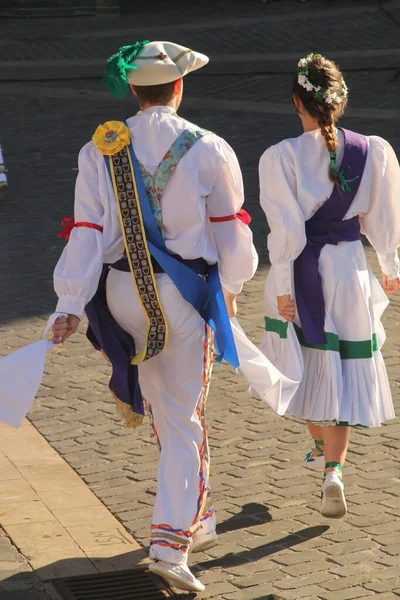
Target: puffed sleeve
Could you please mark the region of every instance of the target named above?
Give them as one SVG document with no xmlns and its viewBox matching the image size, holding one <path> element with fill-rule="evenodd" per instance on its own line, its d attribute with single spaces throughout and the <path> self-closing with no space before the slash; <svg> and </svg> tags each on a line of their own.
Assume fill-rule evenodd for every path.
<svg viewBox="0 0 400 600">
<path fill-rule="evenodd" d="M 376 251 L 382 271 L 391 279 L 399 277 L 399 261 L 397 249 L 400 245 L 400 167 L 394 151 L 388 142 L 376 136 L 371 136 L 369 150 L 372 155 L 372 175 L 369 210 L 360 217 L 361 230 L 366 236 Z"/>
<path fill-rule="evenodd" d="M 260 199 L 261 205 L 266 215 L 271 232 L 268 237 L 268 246 L 271 268 L 273 274 L 277 296 L 292 294 L 292 280 L 293 262 L 300 255 L 306 244 L 305 223 L 303 214 L 296 200 L 296 182 L 294 170 L 289 161 L 282 158 L 281 150 L 274 145 L 266 151 L 261 158 L 259 166 L 260 188 Z"/>
<path fill-rule="evenodd" d="M 254 246 L 252 232 L 248 225 L 235 216 L 240 210 L 244 202 L 244 195 L 242 175 L 236 155 L 230 146 L 224 140 L 218 139 L 219 168 L 213 189 L 207 198 L 207 210 L 218 252 L 219 260 L 219 272 L 222 286 L 228 291 L 235 294 L 240 293 L 244 282 L 252 278 L 258 266 L 258 256 Z"/>
<path fill-rule="evenodd" d="M 96 292 L 103 264 L 103 236 L 101 231 L 86 227 L 72 229 L 69 241 L 64 250 L 54 271 L 54 287 L 59 299 L 57 305 L 56 312 L 73 314 L 81 318 L 86 304 L 90 301 Z M 79 171 L 76 183 L 75 194 L 75 222 L 82 222 L 95 224 L 104 227 L 104 208 L 100 197 L 96 153 L 95 147 L 90 143 L 81 150 L 78 161 Z"/>
</svg>

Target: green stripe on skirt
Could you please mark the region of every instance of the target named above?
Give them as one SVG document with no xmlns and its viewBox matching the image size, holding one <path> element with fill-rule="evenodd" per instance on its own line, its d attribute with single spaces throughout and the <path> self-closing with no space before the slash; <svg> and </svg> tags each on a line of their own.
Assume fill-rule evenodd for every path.
<svg viewBox="0 0 400 600">
<path fill-rule="evenodd" d="M 309 344 L 305 341 L 303 332 L 301 328 L 294 324 L 294 326 L 299 342 L 303 347 L 327 351 L 332 351 L 339 352 L 342 360 L 372 358 L 374 352 L 379 350 L 378 340 L 376 334 L 374 333 L 371 340 L 361 341 L 356 342 L 340 340 L 336 334 L 326 332 L 327 343 L 323 344 Z M 265 331 L 277 333 L 281 339 L 287 339 L 287 333 L 288 323 L 277 319 L 272 319 L 265 316 Z"/>
</svg>

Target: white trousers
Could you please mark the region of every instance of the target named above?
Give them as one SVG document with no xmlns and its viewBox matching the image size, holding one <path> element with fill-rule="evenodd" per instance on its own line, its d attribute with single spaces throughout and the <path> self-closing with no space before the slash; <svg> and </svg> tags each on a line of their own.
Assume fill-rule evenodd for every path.
<svg viewBox="0 0 400 600">
<path fill-rule="evenodd" d="M 167 345 L 160 355 L 139 365 L 139 378 L 142 391 L 151 415 L 160 451 L 160 458 L 158 474 L 158 490 L 154 507 L 150 546 L 150 557 L 178 564 L 186 564 L 188 552 L 193 535 L 201 524 L 207 531 L 207 522 L 214 513 L 208 479 L 209 471 L 209 454 L 205 416 L 205 407 L 211 374 L 212 360 L 212 345 L 209 332 L 199 314 L 181 296 L 167 274 L 157 274 L 156 278 L 160 298 L 166 317 L 169 331 Z M 107 281 L 107 304 L 117 323 L 135 339 L 136 351 L 142 350 L 147 329 L 147 320 L 135 290 L 131 274 L 111 269 Z"/>
</svg>

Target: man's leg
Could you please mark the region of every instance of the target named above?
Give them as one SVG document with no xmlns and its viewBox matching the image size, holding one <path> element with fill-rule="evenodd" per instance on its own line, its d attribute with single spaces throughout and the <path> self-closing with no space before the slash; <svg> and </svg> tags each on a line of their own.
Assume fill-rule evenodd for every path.
<svg viewBox="0 0 400 600">
<path fill-rule="evenodd" d="M 199 552 L 211 547 L 217 543 L 218 539 L 216 532 L 216 519 L 209 482 L 207 477 L 205 483 L 205 492 L 197 527 L 193 528 L 194 532 L 192 539 L 193 543 L 191 549 L 195 552 Z M 203 470 L 209 472 L 209 451 L 206 420 L 206 404 L 211 376 L 213 353 L 213 342 L 212 335 L 208 327 L 206 330 L 206 341 L 204 346 L 203 381 L 203 388 L 196 407 L 196 414 L 200 423 L 203 433 L 204 444 L 203 461 Z M 154 413 L 150 402 L 146 399 L 145 401 L 151 420 L 153 430 L 160 452 L 162 449 L 160 438 L 155 422 Z M 154 387 L 153 392 L 149 391 L 150 396 L 154 397 Z"/>
<path fill-rule="evenodd" d="M 158 488 L 153 517 L 150 554 L 151 558 L 179 564 L 186 564 L 189 548 L 194 534 L 200 527 L 202 517 L 206 519 L 214 513 L 210 503 L 209 476 L 209 453 L 205 415 L 205 408 L 210 379 L 212 362 L 212 349 L 209 331 L 205 334 L 204 327 L 182 334 L 170 333 L 168 346 L 161 356 L 140 367 L 140 378 L 143 392 L 151 409 L 154 429 L 160 448 L 160 458 L 158 478 Z M 152 382 L 147 387 L 146 381 Z"/>
<path fill-rule="evenodd" d="M 205 401 L 207 396 L 212 362 L 212 352 L 204 322 L 191 305 L 185 302 L 167 275 L 157 275 L 157 286 L 168 324 L 168 342 L 163 352 L 158 356 L 139 365 L 139 377 L 143 395 L 150 404 L 161 450 L 158 477 L 158 491 L 155 503 L 152 527 L 150 557 L 160 562 L 151 564 L 150 568 L 178 587 L 201 592 L 205 587 L 194 578 L 187 567 L 188 550 L 207 503 L 208 485 L 209 457 L 205 419 Z M 147 321 L 134 289 L 130 275 L 112 269 L 107 280 L 107 302 L 114 317 L 122 327 L 134 337 L 137 349 L 143 347 L 147 326 Z"/>
</svg>

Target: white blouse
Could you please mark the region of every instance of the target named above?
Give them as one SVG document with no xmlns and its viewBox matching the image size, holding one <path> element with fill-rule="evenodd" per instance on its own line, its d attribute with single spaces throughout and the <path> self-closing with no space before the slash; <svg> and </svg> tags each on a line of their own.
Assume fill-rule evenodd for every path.
<svg viewBox="0 0 400 600">
<path fill-rule="evenodd" d="M 292 274 L 293 262 L 301 253 L 306 243 L 305 223 L 328 198 L 332 191 L 332 182 L 328 179 L 329 156 L 323 136 L 319 129 L 305 133 L 297 138 L 287 139 L 267 149 L 261 158 L 259 167 L 260 183 L 260 200 L 271 230 L 267 241 L 277 296 L 292 293 Z M 359 189 L 345 219 L 360 215 L 361 229 L 377 252 L 382 271 L 391 279 L 399 277 L 399 261 L 397 249 L 400 245 L 400 169 L 395 153 L 388 142 L 378 136 L 369 136 L 368 141 L 368 154 L 365 169 Z M 341 162 L 343 155 L 343 133 L 338 130 L 339 146 L 337 153 L 337 165 Z"/>
<path fill-rule="evenodd" d="M 237 214 L 244 201 L 242 176 L 235 153 L 224 140 L 213 134 L 203 136 L 181 160 L 166 187 L 161 202 L 166 245 L 169 252 L 187 259 L 205 258 L 210 265 L 218 262 L 222 285 L 231 293 L 240 293 L 243 283 L 254 275 L 258 262 L 250 228 L 238 219 L 222 222 L 210 222 L 210 217 L 223 217 Z M 114 192 L 106 167 L 103 156 L 90 141 L 81 151 L 79 157 L 79 172 L 76 184 L 75 201 L 75 222 L 92 222 L 104 228 L 103 233 L 89 228 L 74 228 L 55 270 L 54 277 L 55 290 L 59 298 L 56 312 L 69 313 L 82 317 L 85 306 L 95 294 L 103 263 L 113 264 L 124 255 L 124 246 Z M 175 139 L 192 124 L 179 117 L 171 107 L 156 106 L 139 113 L 127 121 L 137 157 L 149 173 L 153 173 Z"/>
</svg>

